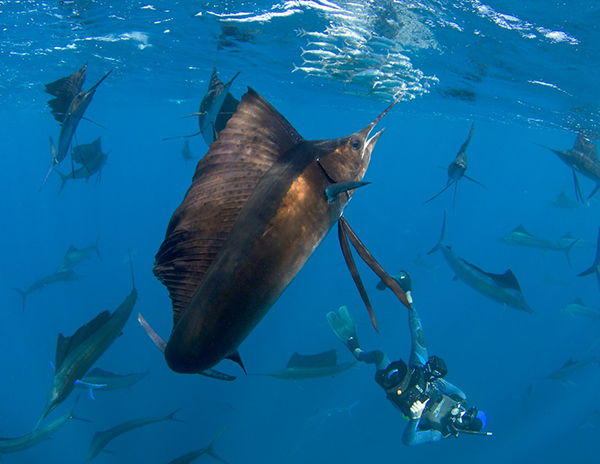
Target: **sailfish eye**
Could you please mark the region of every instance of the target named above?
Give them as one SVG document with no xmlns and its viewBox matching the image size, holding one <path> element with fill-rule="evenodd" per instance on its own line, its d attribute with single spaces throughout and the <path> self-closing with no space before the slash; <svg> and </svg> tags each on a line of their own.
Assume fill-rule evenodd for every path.
<svg viewBox="0 0 600 464">
<path fill-rule="evenodd" d="M 352 140 L 351 138 L 350 144 L 353 149 L 358 150 L 362 147 L 362 144 L 360 140 L 355 138 L 353 138 Z"/>
</svg>

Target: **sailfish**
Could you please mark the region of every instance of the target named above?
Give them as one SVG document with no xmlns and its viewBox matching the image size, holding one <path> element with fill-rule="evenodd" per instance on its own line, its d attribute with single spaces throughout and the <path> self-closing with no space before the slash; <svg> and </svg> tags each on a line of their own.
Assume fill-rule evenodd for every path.
<svg viewBox="0 0 600 464">
<path fill-rule="evenodd" d="M 47 396 L 47 402 L 41 417 L 35 427 L 34 432 L 45 417 L 58 406 L 65 401 L 77 385 L 82 385 L 88 388 L 99 388 L 105 385 L 98 385 L 86 384 L 82 380 L 94 364 L 121 334 L 122 330 L 130 315 L 137 300 L 137 291 L 133 282 L 131 292 L 112 314 L 107 310 L 100 313 L 94 319 L 80 327 L 74 334 L 68 337 L 59 334 L 57 340 L 53 382 Z"/>
<path fill-rule="evenodd" d="M 436 198 L 449 188 L 453 183 L 454 185 L 453 210 L 455 205 L 458 181 L 464 177 L 465 178 L 487 189 L 487 187 L 474 179 L 466 175 L 467 163 L 466 151 L 473 135 L 474 127 L 474 123 L 473 121 L 467 140 L 462 145 L 454 160 L 450 164 L 447 169 L 448 175 L 447 185 L 438 193 L 426 201 L 425 200 L 424 204 L 429 202 Z"/>
<path fill-rule="evenodd" d="M 342 215 L 355 190 L 365 184 L 362 180 L 370 161 L 373 148 L 383 131 L 370 135 L 375 126 L 398 100 L 365 128 L 348 136 L 335 139 L 306 141 L 280 113 L 250 87 L 239 104 L 235 113 L 208 152 L 198 163 L 192 184 L 170 221 L 165 238 L 156 255 L 154 274 L 168 288 L 173 305 L 173 329 L 164 349 L 165 360 L 171 369 L 180 373 L 198 373 L 211 368 L 225 358 L 234 360 L 244 368 L 237 349 L 274 304 L 313 253 L 336 222 L 344 256 L 376 327 L 376 322 L 350 251 L 350 241 L 361 257 L 394 292 L 406 307 L 410 308 L 400 287 L 378 264 L 365 248 Z"/>
<path fill-rule="evenodd" d="M 99 81 L 84 93 L 83 88 L 87 67 L 86 63 L 82 68 L 70 75 L 45 85 L 45 92 L 56 97 L 48 101 L 53 116 L 61 125 L 58 143 L 56 148 L 51 136 L 50 141 L 52 157 L 50 167 L 40 189 L 44 186 L 52 170 L 64 160 L 67 154 L 76 129 L 92 99 L 98 87 L 113 70 L 108 71 Z"/>
<path fill-rule="evenodd" d="M 333 349 L 326 352 L 319 353 L 314 355 L 301 355 L 296 352 L 292 355 L 286 367 L 275 372 L 263 374 L 257 374 L 267 376 L 284 380 L 295 380 L 312 379 L 324 377 L 333 376 L 349 369 L 356 365 L 356 361 L 338 364 L 336 350 Z"/>
<path fill-rule="evenodd" d="M 218 135 L 226 126 L 227 122 L 233 115 L 236 111 L 239 102 L 229 91 L 233 82 L 240 72 L 236 73 L 228 82 L 224 84 L 217 75 L 216 65 L 214 64 L 207 92 L 201 101 L 199 111 L 185 117 L 198 116 L 199 131 L 190 135 L 175 137 L 169 137 L 162 140 L 167 140 L 175 138 L 184 138 L 193 137 L 202 134 L 205 141 L 209 146 L 217 139 Z"/>
<path fill-rule="evenodd" d="M 449 266 L 456 274 L 455 280 L 461 280 L 469 286 L 483 295 L 493 300 L 518 310 L 533 314 L 535 313 L 526 302 L 522 293 L 519 282 L 513 272 L 509 269 L 502 274 L 498 274 L 487 272 L 458 256 L 451 248 L 444 243 L 446 220 L 446 215 L 444 211 L 444 216 L 441 235 L 437 245 L 436 245 L 426 254 L 431 254 L 440 249 Z"/>
<path fill-rule="evenodd" d="M 585 203 L 577 176 L 577 172 L 579 172 L 596 183 L 596 186 L 592 192 L 587 198 L 589 200 L 600 188 L 600 162 L 598 158 L 597 149 L 593 142 L 586 138 L 583 134 L 579 133 L 572 149 L 563 151 L 550 148 L 543 145 L 537 144 L 555 153 L 565 164 L 572 168 L 576 196 L 577 202 Z"/>
</svg>

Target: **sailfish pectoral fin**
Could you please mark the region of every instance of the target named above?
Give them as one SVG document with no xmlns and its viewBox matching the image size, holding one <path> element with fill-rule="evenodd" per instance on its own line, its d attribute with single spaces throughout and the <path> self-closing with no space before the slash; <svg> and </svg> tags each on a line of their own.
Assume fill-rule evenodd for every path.
<svg viewBox="0 0 600 464">
<path fill-rule="evenodd" d="M 424 202 L 422 203 L 425 204 L 433 200 L 439 196 L 449 188 L 455 181 L 453 180 L 447 183 L 447 184 L 442 190 L 432 197 Z"/>
<path fill-rule="evenodd" d="M 466 175 L 463 175 L 463 177 L 478 185 L 482 186 L 482 187 L 487 189 L 487 187 L 483 184 L 479 182 L 471 177 Z"/>
<path fill-rule="evenodd" d="M 590 199 L 597 193 L 600 188 L 600 184 L 597 184 L 593 191 L 592 192 L 588 197 L 587 199 L 589 200 Z"/>
<path fill-rule="evenodd" d="M 347 236 L 342 221 L 343 215 L 338 222 L 338 235 L 343 255 L 345 259 L 346 263 L 363 301 L 369 313 L 373 326 L 377 332 L 378 328 L 376 320 L 367 292 L 361 279 L 353 257 L 350 248 Z"/>
<path fill-rule="evenodd" d="M 163 138 L 162 141 L 170 140 L 180 138 L 189 138 L 194 137 L 203 133 L 200 131 L 197 132 L 193 134 L 180 136 L 173 136 L 171 137 Z"/>
<path fill-rule="evenodd" d="M 358 181 L 350 181 L 346 182 L 342 182 L 334 183 L 330 185 L 326 188 L 326 192 L 327 198 L 329 203 L 335 201 L 340 194 L 352 190 L 354 190 L 363 186 L 370 184 L 370 182 Z"/>
<path fill-rule="evenodd" d="M 147 322 L 141 314 L 142 313 L 138 313 L 138 320 L 140 324 L 144 329 L 150 338 L 159 349 L 162 352 L 164 352 L 166 345 L 166 343 Z"/>
<path fill-rule="evenodd" d="M 197 373 L 199 374 L 208 377 L 220 380 L 227 381 L 232 381 L 236 379 L 236 378 L 237 377 L 226 374 L 220 372 L 213 369 L 207 369 L 207 370 L 199 372 Z"/>
<path fill-rule="evenodd" d="M 238 351 L 235 351 L 235 352 L 227 356 L 226 355 L 226 359 L 232 360 L 240 366 L 246 375 L 247 375 L 247 373 L 241 358 Z"/>
<path fill-rule="evenodd" d="M 138 320 L 141 326 L 143 327 L 147 334 L 153 342 L 159 349 L 163 353 L 166 347 L 166 343 L 147 322 L 143 316 L 138 312 Z M 209 369 L 205 371 L 198 372 L 198 374 L 208 377 L 214 378 L 219 380 L 228 381 L 232 381 L 236 379 L 236 377 L 225 374 L 212 369 Z M 243 364 L 242 367 L 244 369 Z"/>
<path fill-rule="evenodd" d="M 95 389 L 102 388 L 107 386 L 107 384 L 95 384 L 87 382 L 80 380 L 75 380 L 74 384 L 82 387 L 88 389 Z"/>
<path fill-rule="evenodd" d="M 339 220 L 339 226 L 341 230 L 340 234 L 343 233 L 346 238 L 349 239 L 361 258 L 371 269 L 393 292 L 406 308 L 410 310 L 412 309 L 406 296 L 396 280 L 389 275 L 376 260 L 360 240 L 343 216 L 341 216 Z"/>
<path fill-rule="evenodd" d="M 107 128 L 96 122 L 86 117 L 82 116 L 81 120 L 82 119 L 83 119 L 102 128 L 106 130 L 107 130 Z"/>
<path fill-rule="evenodd" d="M 575 170 L 573 170 L 573 174 L 574 182 L 576 197 L 577 202 L 585 203 L 581 190 L 577 175 Z"/>
</svg>

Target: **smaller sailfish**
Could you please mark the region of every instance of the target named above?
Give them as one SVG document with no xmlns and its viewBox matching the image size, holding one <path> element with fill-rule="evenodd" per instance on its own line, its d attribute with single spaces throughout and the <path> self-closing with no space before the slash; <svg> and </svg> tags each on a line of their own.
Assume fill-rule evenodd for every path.
<svg viewBox="0 0 600 464">
<path fill-rule="evenodd" d="M 596 145 L 583 135 L 579 133 L 572 149 L 563 151 L 550 148 L 543 145 L 536 144 L 553 152 L 566 164 L 573 169 L 573 174 L 576 197 L 578 202 L 585 203 L 576 173 L 579 172 L 596 183 L 596 186 L 592 192 L 587 198 L 589 200 L 600 188 L 600 162 L 598 158 Z"/>
<path fill-rule="evenodd" d="M 51 164 L 42 185 L 39 190 L 44 186 L 52 170 L 64 160 L 67 155 L 71 142 L 78 124 L 82 118 L 87 108 L 91 102 L 97 88 L 112 71 L 108 71 L 98 82 L 85 92 L 82 90 L 87 68 L 87 63 L 81 69 L 70 75 L 45 85 L 45 92 L 56 97 L 47 102 L 52 109 L 51 113 L 61 126 L 57 148 L 50 136 L 50 141 L 52 156 Z"/>
<path fill-rule="evenodd" d="M 600 320 L 600 310 L 593 308 L 588 307 L 579 296 L 572 302 L 565 306 L 560 312 L 567 314 L 573 317 L 588 317 L 593 320 Z"/>
<path fill-rule="evenodd" d="M 105 391 L 128 388 L 139 382 L 148 375 L 149 370 L 138 373 L 124 374 L 126 375 L 117 374 L 98 368 L 94 368 L 92 371 L 85 375 L 81 382 L 77 383 L 76 386 L 84 389 L 88 389 L 91 398 L 94 399 L 93 394 L 94 387 L 101 385 L 100 391 Z M 88 387 L 89 384 L 93 387 Z"/>
<path fill-rule="evenodd" d="M 197 158 L 192 152 L 189 145 L 189 139 L 185 139 L 184 145 L 181 151 L 182 159 L 185 161 L 186 165 L 188 161 L 193 160 Z"/>
<path fill-rule="evenodd" d="M 577 239 L 573 240 L 568 244 L 564 245 L 557 241 L 557 242 L 533 235 L 526 230 L 524 226 L 520 224 L 508 234 L 499 239 L 500 242 L 508 245 L 535 248 L 545 251 L 563 251 L 566 255 L 567 261 L 571 266 L 570 256 L 570 252 L 577 242 Z M 566 238 L 571 236 L 567 234 L 562 237 L 563 243 Z"/>
<path fill-rule="evenodd" d="M 275 372 L 267 374 L 258 374 L 268 376 L 284 380 L 299 380 L 333 376 L 349 369 L 356 365 L 355 361 L 338 364 L 336 350 L 333 349 L 326 352 L 320 353 L 313 355 L 301 355 L 296 352 L 292 355 L 286 367 Z"/>
<path fill-rule="evenodd" d="M 518 281 L 512 270 L 508 270 L 503 274 L 495 274 L 487 272 L 461 258 L 453 251 L 451 247 L 444 244 L 446 217 L 445 212 L 441 236 L 438 243 L 428 254 L 441 250 L 447 262 L 456 275 L 456 280 L 461 280 L 469 286 L 488 298 L 522 311 L 533 314 L 535 313 L 529 306 L 525 300 Z"/>
<path fill-rule="evenodd" d="M 57 269 L 57 271 L 63 271 L 67 269 L 72 269 L 81 262 L 90 258 L 95 253 L 102 262 L 102 258 L 98 249 L 99 235 L 94 244 L 80 249 L 77 249 L 74 245 L 70 245 L 65 254 L 62 262 Z"/>
<path fill-rule="evenodd" d="M 564 383 L 571 383 L 566 379 L 571 376 L 576 372 L 582 370 L 582 369 L 591 365 L 600 365 L 600 359 L 593 357 L 591 358 L 587 358 L 580 361 L 575 361 L 572 359 L 570 359 L 562 366 L 557 370 L 546 376 L 545 378 L 560 381 Z"/>
<path fill-rule="evenodd" d="M 2 462 L 2 454 L 16 453 L 30 448 L 44 441 L 48 440 L 71 419 L 84 420 L 75 416 L 74 413 L 75 406 L 74 405 L 70 412 L 58 418 L 41 428 L 32 433 L 14 438 L 0 438 L 0 462 Z"/>
<path fill-rule="evenodd" d="M 60 282 L 68 282 L 80 279 L 81 277 L 78 273 L 71 269 L 64 269 L 60 269 L 51 274 L 50 274 L 39 279 L 32 284 L 24 291 L 14 287 L 12 288 L 22 296 L 22 310 L 25 311 L 25 304 L 27 296 L 35 291 L 40 290 L 49 285 Z"/>
<path fill-rule="evenodd" d="M 228 92 L 235 78 L 239 75 L 239 72 L 225 84 L 217 77 L 216 64 L 213 69 L 207 93 L 201 102 L 198 114 L 199 118 L 199 128 L 207 144 L 210 145 L 215 141 L 218 135 L 225 127 L 228 121 L 236 111 L 239 101 Z"/>
<path fill-rule="evenodd" d="M 168 464 L 189 464 L 195 461 L 202 455 L 207 454 L 211 456 L 215 459 L 223 463 L 228 464 L 225 460 L 218 455 L 214 450 L 215 445 L 217 441 L 221 436 L 227 429 L 227 426 L 219 432 L 207 446 L 197 450 L 190 452 L 175 459 L 169 462 Z"/>
<path fill-rule="evenodd" d="M 229 93 L 232 84 L 235 79 L 240 73 L 236 73 L 225 85 L 219 78 L 217 74 L 216 65 L 214 65 L 207 92 L 200 104 L 199 111 L 185 117 L 198 116 L 199 120 L 199 131 L 193 134 L 179 137 L 169 137 L 164 139 L 193 137 L 202 134 L 205 141 L 209 146 L 217 139 L 218 135 L 225 127 L 228 121 L 236 111 L 239 101 Z M 183 159 L 187 159 L 185 155 Z"/>
<path fill-rule="evenodd" d="M 106 164 L 108 155 L 111 150 L 106 153 L 102 152 L 101 142 L 100 137 L 93 142 L 86 144 L 82 144 L 73 148 L 72 155 L 73 162 L 83 165 L 79 169 L 72 170 L 67 176 L 56 169 L 53 170 L 61 177 L 61 185 L 57 194 L 61 193 L 67 181 L 70 180 L 85 179 L 87 184 L 91 176 L 98 174 L 97 183 L 101 182 L 102 170 Z"/>
<path fill-rule="evenodd" d="M 161 416 L 145 417 L 131 420 L 120 424 L 102 432 L 97 432 L 93 435 L 84 463 L 92 460 L 103 450 L 106 445 L 119 436 L 125 433 L 135 429 L 156 423 L 166 421 L 174 421 L 183 422 L 173 416 L 180 410 L 178 409 L 165 416 Z"/>
<path fill-rule="evenodd" d="M 449 188 L 453 183 L 455 187 L 453 201 L 453 210 L 455 205 L 458 181 L 464 177 L 465 178 L 487 189 L 487 187 L 479 182 L 470 177 L 465 174 L 467 167 L 467 162 L 466 151 L 472 137 L 475 123 L 473 121 L 467 140 L 462 145 L 456 157 L 448 167 L 448 176 L 447 185 L 438 193 L 423 203 L 427 203 L 436 198 Z"/>
<path fill-rule="evenodd" d="M 56 350 L 55 369 L 53 381 L 43 413 L 34 430 L 35 431 L 43 419 L 69 396 L 77 384 L 83 384 L 82 380 L 92 366 L 122 333 L 123 328 L 129 317 L 137 300 L 137 291 L 133 283 L 132 291 L 112 314 L 108 311 L 103 311 L 91 321 L 79 328 L 72 336 L 66 337 L 59 333 Z M 89 388 L 98 388 L 104 385 L 85 384 Z"/>
</svg>

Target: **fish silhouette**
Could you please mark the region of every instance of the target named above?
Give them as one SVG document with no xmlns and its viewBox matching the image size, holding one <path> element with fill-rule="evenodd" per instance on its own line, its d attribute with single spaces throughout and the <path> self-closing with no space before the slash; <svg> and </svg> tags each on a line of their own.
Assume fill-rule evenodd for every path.
<svg viewBox="0 0 600 464">
<path fill-rule="evenodd" d="M 320 353 L 313 355 L 301 355 L 296 352 L 292 355 L 285 368 L 279 370 L 268 374 L 257 374 L 285 380 L 297 380 L 312 379 L 331 376 L 346 371 L 358 363 L 355 361 L 338 364 L 336 350 L 334 349 L 326 352 Z"/>
<path fill-rule="evenodd" d="M 583 135 L 579 133 L 572 149 L 563 151 L 550 148 L 543 145 L 536 144 L 553 152 L 566 164 L 572 168 L 575 188 L 576 198 L 578 202 L 585 203 L 576 173 L 579 172 L 593 181 L 597 184 L 593 191 L 587 198 L 589 200 L 600 188 L 600 162 L 598 158 L 596 145 Z"/>
<path fill-rule="evenodd" d="M 469 286 L 483 295 L 502 304 L 508 305 L 518 310 L 533 314 L 535 313 L 526 302 L 522 293 L 519 282 L 514 274 L 510 269 L 501 274 L 496 274 L 485 271 L 461 258 L 453 251 L 451 247 L 444 244 L 446 217 L 444 212 L 444 217 L 441 235 L 437 245 L 428 252 L 428 255 L 440 249 L 444 257 L 456 275 L 454 280 L 461 280 Z"/>
<path fill-rule="evenodd" d="M 169 140 L 175 138 L 184 138 L 193 137 L 201 134 L 209 147 L 217 138 L 218 134 L 226 127 L 227 122 L 233 115 L 236 111 L 239 101 L 228 92 L 234 80 L 240 73 L 236 73 L 234 77 L 225 84 L 220 79 L 217 74 L 216 64 L 213 69 L 207 92 L 200 103 L 199 112 L 187 115 L 186 117 L 198 116 L 199 127 L 199 131 L 193 134 L 182 136 L 166 138 L 162 140 Z M 184 159 L 187 159 L 185 153 L 183 153 Z"/>
<path fill-rule="evenodd" d="M 453 201 L 453 210 L 455 205 L 458 181 L 464 177 L 474 183 L 475 183 L 485 188 L 488 188 L 484 185 L 465 174 L 467 167 L 467 162 L 466 151 L 473 135 L 474 127 L 475 122 L 473 122 L 467 139 L 461 147 L 455 158 L 449 166 L 447 170 L 448 172 L 448 176 L 447 185 L 438 193 L 423 203 L 427 203 L 436 198 L 449 188 L 453 183 L 455 187 Z"/>
<path fill-rule="evenodd" d="M 42 415 L 35 427 L 34 432 L 45 417 L 66 399 L 95 363 L 121 334 L 122 330 L 130 315 L 137 300 L 137 291 L 133 282 L 132 291 L 112 314 L 107 310 L 97 315 L 94 319 L 80 327 L 74 334 L 68 337 L 59 334 L 56 347 L 53 382 L 47 396 L 47 402 Z"/>
<path fill-rule="evenodd" d="M 50 136 L 50 142 L 52 154 L 51 164 L 40 189 L 44 186 L 52 170 L 64 160 L 67 155 L 74 134 L 77 127 L 92 99 L 98 87 L 113 70 L 108 71 L 99 81 L 88 90 L 84 92 L 82 89 L 85 78 L 87 67 L 86 63 L 81 69 L 71 75 L 45 85 L 45 92 L 55 96 L 48 103 L 52 110 L 51 112 L 56 120 L 61 124 L 61 128 L 57 148 Z"/>
</svg>

